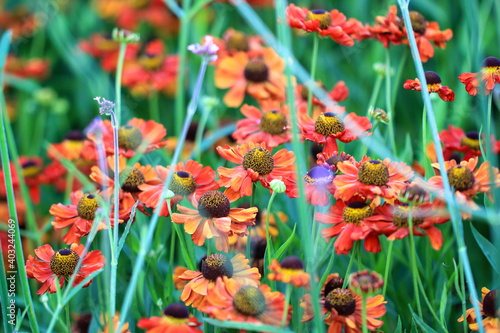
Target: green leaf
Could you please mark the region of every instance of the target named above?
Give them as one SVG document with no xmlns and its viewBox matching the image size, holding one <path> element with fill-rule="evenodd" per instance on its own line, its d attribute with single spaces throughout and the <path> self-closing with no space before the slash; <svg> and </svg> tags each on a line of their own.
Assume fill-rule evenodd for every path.
<svg viewBox="0 0 500 333">
<path fill-rule="evenodd" d="M 401 318 L 402 317 L 398 316 L 398 323 L 394 332 L 395 333 L 402 333 L 402 327 Z"/>
<path fill-rule="evenodd" d="M 273 326 L 269 325 L 265 325 L 251 324 L 246 322 L 242 322 L 220 321 L 215 319 L 211 319 L 205 318 L 203 321 L 211 325 L 218 327 L 232 329 L 245 330 L 259 332 L 292 332 L 291 330 L 283 328 Z"/>
<path fill-rule="evenodd" d="M 443 291 L 441 297 L 439 312 L 440 316 L 440 321 L 443 323 L 447 322 L 444 319 L 447 302 L 447 296 L 448 292 L 447 287 L 447 283 L 445 282 L 443 286 Z"/>
<path fill-rule="evenodd" d="M 437 333 L 437 331 L 436 331 L 429 326 L 416 314 L 414 312 L 410 304 L 409 306 L 413 317 L 418 326 L 425 332 L 432 333 Z"/>
<path fill-rule="evenodd" d="M 471 229 L 474 236 L 483 253 L 486 257 L 496 272 L 500 275 L 500 269 L 497 259 L 500 255 L 500 251 L 496 249 L 494 245 L 477 231 L 471 223 Z"/>
<path fill-rule="evenodd" d="M 277 259 L 275 260 L 280 261 L 281 258 L 292 242 L 295 235 L 296 227 L 296 223 L 291 234 L 287 240 L 276 252 L 272 258 L 273 259 Z"/>
<path fill-rule="evenodd" d="M 410 162 L 413 160 L 413 154 L 412 141 L 411 137 L 409 133 L 407 133 L 405 140 L 405 145 L 400 157 L 401 161 Z"/>
</svg>

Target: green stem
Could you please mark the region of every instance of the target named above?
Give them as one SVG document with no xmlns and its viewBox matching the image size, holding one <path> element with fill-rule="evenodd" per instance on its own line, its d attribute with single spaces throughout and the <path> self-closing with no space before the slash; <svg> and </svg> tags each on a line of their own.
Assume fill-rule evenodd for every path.
<svg viewBox="0 0 500 333">
<path fill-rule="evenodd" d="M 74 178 L 73 174 L 71 172 L 67 171 L 66 180 L 66 185 L 64 198 L 64 202 L 69 202 L 73 186 Z"/>
<path fill-rule="evenodd" d="M 440 326 L 443 332 L 448 332 L 446 328 L 440 320 L 434 310 L 427 296 L 421 280 L 419 277 L 417 280 L 419 287 L 421 293 L 434 319 Z"/>
<path fill-rule="evenodd" d="M 71 333 L 71 328 L 70 315 L 69 306 L 69 302 L 68 302 L 65 307 L 66 321 L 66 328 L 68 333 Z"/>
<path fill-rule="evenodd" d="M 410 250 L 411 263 L 413 279 L 414 291 L 414 296 L 416 300 L 417 304 L 418 313 L 421 319 L 422 317 L 422 311 L 420 301 L 418 285 L 417 281 L 418 277 L 418 271 L 416 261 L 416 252 L 415 248 L 413 232 L 412 213 L 412 206 L 410 206 L 410 211 L 408 220 L 409 226 L 408 226 L 410 234 L 409 240 Z"/>
<path fill-rule="evenodd" d="M 358 241 L 357 242 L 357 247 L 358 263 L 358 271 L 361 271 L 362 269 L 361 252 L 362 241 L 360 240 Z"/>
<path fill-rule="evenodd" d="M 203 136 L 207 121 L 212 109 L 211 107 L 205 107 L 202 114 L 197 130 L 195 139 L 196 145 L 196 156 L 198 161 L 201 161 L 201 157 L 202 145 Z"/>
<path fill-rule="evenodd" d="M 465 282 L 464 271 L 462 261 L 462 260 L 459 256 L 459 271 L 460 285 L 461 293 L 463 296 L 461 300 L 462 300 L 462 312 L 464 320 L 463 319 L 464 324 L 463 324 L 465 329 L 464 332 L 467 332 L 467 326 L 466 321 L 467 323 L 466 317 L 467 319 L 466 310 L 467 310 L 466 303 Z"/>
<path fill-rule="evenodd" d="M 267 240 L 266 250 L 268 258 L 268 265 L 272 264 L 271 263 L 271 250 L 272 242 L 269 231 L 269 221 L 271 213 L 271 207 L 273 202 L 276 195 L 276 191 L 273 191 L 267 207 L 266 222 L 266 242 Z"/>
<path fill-rule="evenodd" d="M 374 110 L 375 106 L 380 90 L 381 86 L 384 76 L 377 73 L 377 77 L 374 85 L 372 91 L 369 101 L 367 112 L 367 117 L 371 116 L 370 115 L 370 111 Z"/>
<path fill-rule="evenodd" d="M 30 153 L 33 155 L 38 155 L 40 151 L 41 145 L 44 140 L 44 135 L 46 127 L 47 115 L 47 111 L 43 107 L 38 113 L 37 121 L 37 125 L 34 127 L 33 132 L 32 142 L 35 143 L 30 147 L 32 147 Z"/>
<path fill-rule="evenodd" d="M 393 113 L 391 95 L 391 79 L 390 54 L 389 47 L 386 50 L 386 65 L 385 72 L 386 84 L 385 88 L 386 106 L 388 115 L 390 120 L 389 125 L 389 136 L 392 150 L 395 156 L 397 156 L 397 151 L 395 139 L 394 122 L 395 118 Z"/>
<path fill-rule="evenodd" d="M 425 104 L 423 108 L 422 123 L 422 161 L 425 172 L 425 177 L 423 178 L 427 179 L 430 177 L 430 173 L 429 164 L 430 162 L 427 156 L 426 148 L 427 140 L 427 122 Z"/>
<path fill-rule="evenodd" d="M 120 43 L 119 55 L 118 56 L 117 68 L 115 78 L 115 100 L 118 126 L 120 125 L 121 121 L 121 80 L 122 76 L 124 59 L 127 45 L 127 43 Z"/>
<path fill-rule="evenodd" d="M 361 154 L 359 155 L 360 157 L 361 158 L 367 154 L 369 146 L 370 146 L 372 140 L 375 133 L 375 131 L 382 121 L 376 120 L 375 123 L 372 128 L 372 134 L 368 139 L 369 141 L 365 143 L 361 149 Z"/>
<path fill-rule="evenodd" d="M 351 255 L 344 279 L 343 286 L 342 288 L 346 288 L 347 284 L 348 284 L 348 280 L 351 269 L 354 259 L 356 252 L 357 247 L 355 247 L 353 246 Z"/>
<path fill-rule="evenodd" d="M 319 38 L 317 33 L 313 33 L 314 37 L 312 58 L 311 67 L 311 81 L 309 82 L 308 99 L 307 109 L 308 111 L 308 115 L 311 116 L 312 112 L 312 105 L 313 89 L 315 82 L 315 76 L 317 63 L 318 53 Z"/>
<path fill-rule="evenodd" d="M 362 295 L 363 304 L 362 307 L 362 317 L 363 325 L 362 327 L 363 333 L 368 333 L 367 322 L 367 297 L 364 295 Z"/>
<path fill-rule="evenodd" d="M 247 258 L 250 258 L 251 256 L 251 232 L 252 230 L 250 225 L 248 228 L 248 232 L 246 248 L 246 254 Z M 257 184 L 258 183 L 254 182 L 252 184 L 252 192 L 250 204 L 250 207 L 254 207 L 255 199 L 255 194 L 257 186 Z M 268 212 L 268 217 L 269 215 L 269 210 Z"/>
<path fill-rule="evenodd" d="M 288 312 L 291 295 L 292 289 L 292 285 L 291 283 L 287 283 L 285 295 L 285 306 L 283 315 L 281 325 L 283 328 L 285 326 L 288 315 Z"/>
<path fill-rule="evenodd" d="M 160 123 L 159 103 L 159 95 L 158 91 L 154 90 L 152 93 L 151 97 L 148 102 L 149 104 L 149 110 L 151 119 L 158 123 Z"/>
<path fill-rule="evenodd" d="M 389 241 L 389 245 L 386 263 L 384 277 L 384 281 L 383 290 L 382 294 L 385 299 L 387 284 L 388 286 L 388 280 L 390 268 L 390 265 L 392 261 L 392 250 L 394 243 L 394 241 Z"/>
<path fill-rule="evenodd" d="M 186 13 L 189 12 L 191 5 L 191 0 L 182 0 L 182 9 L 184 13 L 180 19 L 181 22 L 178 49 L 179 63 L 176 94 L 175 105 L 175 133 L 176 135 L 180 134 L 185 116 L 185 82 L 186 72 L 187 48 L 189 33 L 189 28 L 192 23 Z"/>
</svg>

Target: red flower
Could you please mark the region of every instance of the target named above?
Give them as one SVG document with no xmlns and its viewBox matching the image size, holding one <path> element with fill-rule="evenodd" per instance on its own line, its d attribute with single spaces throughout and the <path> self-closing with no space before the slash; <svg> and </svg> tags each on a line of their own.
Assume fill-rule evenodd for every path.
<svg viewBox="0 0 500 333">
<path fill-rule="evenodd" d="M 397 45 L 402 44 L 402 38 L 405 36 L 399 27 L 400 18 L 397 15 L 397 6 L 390 6 L 387 16 L 377 16 L 375 19 L 376 24 L 373 27 L 369 25 L 368 29 L 374 38 L 378 39 L 382 43 L 385 48 L 388 48 L 390 43 Z"/>
<path fill-rule="evenodd" d="M 329 168 L 325 168 L 321 166 L 316 166 L 311 168 L 307 174 L 303 178 L 305 184 L 305 188 L 306 200 L 313 205 L 328 206 L 330 203 L 330 198 L 327 194 L 335 195 L 335 188 L 333 185 L 334 174 L 330 170 Z"/>
<path fill-rule="evenodd" d="M 234 147 L 224 146 L 224 148 L 219 146 L 217 150 L 222 157 L 234 163 L 239 164 L 239 166 L 232 168 L 219 167 L 217 171 L 219 175 L 219 184 L 227 188 L 224 193 L 233 201 L 241 197 L 252 195 L 252 182 L 260 181 L 265 188 L 270 188 L 269 183 L 274 179 L 280 179 L 290 177 L 294 174 L 294 166 L 295 158 L 294 153 L 284 148 L 273 155 L 266 147 L 266 143 L 258 144 L 250 143 Z"/>
<path fill-rule="evenodd" d="M 461 128 L 456 127 L 452 125 L 448 125 L 448 130 L 442 130 L 439 134 L 440 139 L 444 146 L 444 149 L 443 153 L 447 156 L 451 155 L 455 151 L 465 153 L 463 160 L 468 160 L 476 156 L 481 156 L 480 144 L 484 146 L 484 137 L 479 140 L 479 133 L 475 131 L 465 133 Z"/>
<path fill-rule="evenodd" d="M 488 96 L 493 89 L 494 89 L 495 83 L 500 83 L 500 60 L 494 57 L 487 57 L 483 62 L 481 71 L 478 73 L 464 73 L 458 76 L 461 82 L 466 85 L 466 90 L 471 96 L 475 96 L 479 92 L 479 87 L 484 86 L 484 94 Z"/>
<path fill-rule="evenodd" d="M 441 80 L 439 75 L 431 71 L 427 71 L 429 72 L 425 72 L 425 76 L 427 83 L 429 93 L 438 93 L 439 97 L 444 101 L 454 101 L 455 95 L 453 91 L 446 86 L 441 86 Z M 407 80 L 404 84 L 404 88 L 411 90 L 421 91 L 421 84 L 418 78 L 414 80 Z"/>
<path fill-rule="evenodd" d="M 170 188 L 176 196 L 171 199 L 171 205 L 181 201 L 185 197 L 190 201 L 195 197 L 197 201 L 207 191 L 219 189 L 219 185 L 215 181 L 215 173 L 212 168 L 208 166 L 204 167 L 196 161 L 188 160 L 186 163 L 180 162 L 176 165 Z M 162 193 L 164 189 L 165 182 L 169 175 L 170 165 L 166 168 L 160 165 L 154 168 L 159 179 L 140 185 L 139 188 L 142 192 L 139 195 L 139 199 L 148 207 L 156 209 Z M 169 213 L 166 200 L 164 202 L 158 215 L 165 216 L 169 216 Z"/>
<path fill-rule="evenodd" d="M 146 333 L 203 333 L 201 329 L 196 328 L 203 324 L 199 323 L 195 317 L 189 313 L 187 307 L 180 303 L 172 303 L 164 310 L 161 317 L 153 316 L 149 318 L 141 318 L 137 324 L 138 327 L 146 330 Z"/>
<path fill-rule="evenodd" d="M 30 197 L 34 204 L 38 204 L 40 201 L 41 192 L 40 191 L 40 185 L 47 183 L 47 180 L 43 173 L 43 160 L 38 157 L 19 156 L 19 163 L 22 170 L 22 175 L 29 190 Z M 20 179 L 13 162 L 10 162 L 10 171 L 12 180 L 12 184 L 15 191 L 19 190 L 20 184 Z M 3 170 L 0 170 L 0 196 L 5 197 L 7 196 Z"/>
<path fill-rule="evenodd" d="M 318 165 L 330 170 L 334 173 L 338 171 L 337 164 L 346 160 L 351 162 L 356 163 L 355 159 L 350 155 L 343 152 L 339 153 L 338 151 L 332 151 L 332 152 L 323 150 L 325 151 L 317 154 L 317 163 Z"/>
<path fill-rule="evenodd" d="M 280 107 L 280 103 L 273 101 L 263 101 L 261 104 L 261 110 L 253 106 L 243 105 L 241 111 L 246 118 L 237 122 L 237 128 L 233 135 L 238 144 L 242 144 L 251 142 L 256 143 L 265 143 L 270 147 L 276 147 L 291 140 L 291 135 L 289 121 L 289 116 L 288 107 L 284 105 Z"/>
<path fill-rule="evenodd" d="M 218 52 L 217 50 L 218 59 L 211 63 L 216 63 L 222 59 L 227 56 L 233 56 L 239 52 L 246 52 L 250 57 L 259 56 L 263 55 L 263 52 L 265 48 L 263 45 L 263 37 L 256 35 L 245 35 L 243 32 L 235 30 L 229 27 L 223 35 L 222 39 L 214 38 L 214 42 L 219 48 Z"/>
<path fill-rule="evenodd" d="M 323 36 L 328 36 L 339 44 L 346 46 L 354 46 L 354 41 L 342 28 L 346 21 L 346 16 L 335 9 L 330 12 L 320 9 L 310 10 L 298 7 L 291 3 L 286 9 L 287 20 L 290 27 L 301 29 L 309 33 L 316 32 Z"/>
<path fill-rule="evenodd" d="M 11 75 L 17 76 L 23 78 L 27 78 L 42 79 L 46 78 L 49 71 L 50 61 L 46 59 L 39 59 L 35 58 L 31 59 L 25 59 L 19 58 L 13 55 L 8 55 L 5 66 L 5 72 Z"/>
<path fill-rule="evenodd" d="M 73 274 L 78 263 L 84 253 L 85 248 L 84 245 L 72 244 L 70 249 L 62 249 L 56 252 L 52 248 L 48 243 L 35 249 L 35 257 L 29 255 L 26 264 L 26 269 L 28 278 L 33 278 L 43 283 L 42 287 L 37 291 L 37 295 L 42 295 L 48 291 L 55 294 L 57 290 L 56 284 L 58 280 L 61 289 L 67 277 Z M 85 254 L 80 268 L 76 274 L 73 286 L 77 286 L 90 275 L 104 267 L 105 259 L 100 250 L 94 250 Z M 83 286 L 88 287 L 92 281 L 92 279 Z"/>
<path fill-rule="evenodd" d="M 289 256 L 280 263 L 277 260 L 273 259 L 270 264 L 269 269 L 268 279 L 271 281 L 280 281 L 283 283 L 289 283 L 293 284 L 296 288 L 304 287 L 307 289 L 309 288 L 310 280 L 310 275 L 304 271 L 304 267 L 302 261 L 297 257 L 293 256 Z"/>
<path fill-rule="evenodd" d="M 327 94 L 333 101 L 337 102 L 341 102 L 348 98 L 349 94 L 349 90 L 346 85 L 344 81 L 338 81 L 334 86 Z M 296 90 L 296 101 L 300 107 L 304 102 L 307 106 L 309 90 L 307 85 L 302 85 L 298 84 Z M 313 93 L 312 100 L 312 105 L 318 105 L 324 107 L 324 105 L 322 101 L 316 98 Z M 315 84 L 326 90 L 326 88 L 321 81 L 316 81 Z"/>
</svg>

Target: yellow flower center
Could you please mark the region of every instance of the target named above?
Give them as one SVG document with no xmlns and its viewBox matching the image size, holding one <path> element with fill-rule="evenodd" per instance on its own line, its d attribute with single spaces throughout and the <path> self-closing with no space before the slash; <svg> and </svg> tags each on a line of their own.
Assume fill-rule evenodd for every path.
<svg viewBox="0 0 500 333">
<path fill-rule="evenodd" d="M 230 202 L 228 198 L 225 194 L 221 192 L 216 190 L 212 190 L 205 193 L 200 199 L 198 205 L 198 210 L 200 214 L 204 217 L 209 218 L 216 218 L 227 217 L 230 212 Z"/>
<path fill-rule="evenodd" d="M 140 64 L 147 69 L 152 70 L 158 69 L 162 65 L 164 58 L 163 54 L 159 53 L 146 53 L 140 57 L 139 60 Z"/>
<path fill-rule="evenodd" d="M 466 133 L 464 137 L 461 139 L 460 144 L 462 146 L 466 146 L 473 150 L 480 151 L 480 144 L 485 144 L 484 143 L 484 138 L 481 138 L 481 143 L 480 142 L 479 137 L 479 133 L 475 131 L 471 131 L 471 132 Z"/>
<path fill-rule="evenodd" d="M 265 132 L 272 135 L 278 135 L 282 134 L 286 132 L 287 120 L 286 116 L 282 112 L 275 110 L 269 111 L 264 114 L 261 119 L 260 124 L 260 129 Z"/>
<path fill-rule="evenodd" d="M 424 222 L 425 217 L 422 211 L 417 207 L 411 208 L 409 204 L 403 202 L 402 204 L 395 206 L 393 210 L 393 224 L 399 228 L 409 227 L 409 219 L 411 215 L 412 221 L 412 225 L 415 226 L 419 225 Z"/>
<path fill-rule="evenodd" d="M 136 192 L 140 192 L 139 186 L 145 183 L 145 178 L 143 173 L 139 169 L 132 167 L 127 166 L 120 172 L 119 181 L 121 185 L 122 190 L 126 192 L 134 193 Z"/>
<path fill-rule="evenodd" d="M 355 299 L 351 292 L 348 289 L 336 288 L 326 295 L 324 307 L 329 311 L 332 311 L 334 308 L 340 316 L 348 316 L 354 313 L 356 309 L 356 304 Z"/>
<path fill-rule="evenodd" d="M 317 185 L 324 185 L 328 184 L 332 182 L 334 177 L 333 173 L 329 170 L 324 168 L 320 166 L 314 166 L 304 177 L 304 181 L 309 184 L 314 186 Z"/>
<path fill-rule="evenodd" d="M 353 201 L 343 208 L 343 219 L 346 223 L 353 224 L 358 224 L 364 219 L 373 216 L 373 209 L 369 205 L 364 202 L 358 201 Z"/>
<path fill-rule="evenodd" d="M 332 19 L 330 13 L 322 9 L 316 9 L 309 11 L 304 19 L 304 21 L 309 21 L 317 19 L 319 20 L 319 25 L 320 29 L 326 29 L 332 25 Z"/>
<path fill-rule="evenodd" d="M 36 176 L 42 172 L 42 169 L 40 165 L 34 161 L 30 160 L 29 160 L 21 166 L 22 168 L 22 175 L 27 178 Z"/>
<path fill-rule="evenodd" d="M 171 185 L 169 189 L 177 195 L 186 196 L 192 194 L 196 189 L 196 183 L 194 178 L 189 172 L 183 171 L 177 171 L 173 176 Z"/>
<path fill-rule="evenodd" d="M 245 78 L 249 81 L 256 82 L 256 83 L 263 82 L 268 80 L 269 70 L 267 66 L 262 58 L 251 58 L 248 62 L 244 70 L 244 74 Z"/>
<path fill-rule="evenodd" d="M 272 172 L 274 165 L 274 160 L 272 155 L 268 149 L 260 147 L 250 149 L 244 156 L 243 161 L 243 166 L 245 170 L 251 169 L 261 175 L 266 175 Z"/>
<path fill-rule="evenodd" d="M 341 132 L 345 130 L 345 126 L 343 121 L 340 116 L 332 112 L 325 112 L 318 117 L 315 123 L 315 131 L 326 136 L 330 135 L 334 135 Z"/>
<path fill-rule="evenodd" d="M 249 46 L 247 38 L 245 34 L 241 32 L 237 31 L 234 31 L 232 35 L 229 38 L 226 45 L 228 50 L 232 50 L 237 51 L 246 52 L 249 50 Z"/>
<path fill-rule="evenodd" d="M 457 191 L 466 191 L 472 188 L 475 182 L 475 178 L 473 172 L 465 166 L 457 165 L 450 168 L 447 172 L 448 176 L 450 185 Z"/>
<path fill-rule="evenodd" d="M 202 262 L 202 266 L 201 270 L 203 277 L 209 280 L 214 281 L 219 277 L 225 276 L 229 278 L 233 276 L 234 269 L 232 263 L 224 254 L 220 253 L 216 253 L 209 256 Z"/>
<path fill-rule="evenodd" d="M 68 249 L 62 249 L 54 253 L 50 261 L 50 268 L 53 273 L 58 276 L 67 276 L 72 275 L 75 269 L 80 258 L 78 254 L 74 250 Z"/>
<path fill-rule="evenodd" d="M 344 279 L 345 278 L 339 277 L 333 277 L 325 286 L 324 291 L 324 295 L 326 296 L 332 291 L 336 289 L 341 288 L 343 287 Z"/>
<path fill-rule="evenodd" d="M 264 294 L 258 288 L 251 286 L 242 286 L 234 296 L 233 301 L 234 308 L 240 313 L 244 315 L 249 316 L 255 317 L 261 314 L 265 311 L 266 307 L 266 300 Z"/>
<path fill-rule="evenodd" d="M 382 162 L 378 160 L 372 160 L 364 162 L 359 168 L 358 173 L 358 180 L 362 183 L 366 185 L 371 185 L 382 186 L 386 185 L 389 181 L 389 172 L 387 166 Z"/>
<path fill-rule="evenodd" d="M 186 321 L 189 318 L 190 314 L 187 307 L 183 304 L 179 303 L 172 303 L 165 308 L 163 312 L 164 314 L 172 319 L 178 320 L 182 320 Z"/>
<path fill-rule="evenodd" d="M 495 318 L 499 318 L 500 316 L 500 305 L 498 302 L 498 289 L 495 289 L 490 291 L 490 292 L 486 294 L 483 300 L 483 310 L 484 314 L 490 317 Z"/>
<path fill-rule="evenodd" d="M 136 127 L 127 125 L 122 127 L 118 130 L 118 144 L 120 148 L 127 150 L 131 150 L 135 149 L 141 145 L 143 138 L 143 136 L 140 130 Z"/>
<path fill-rule="evenodd" d="M 79 217 L 83 219 L 91 221 L 95 218 L 95 213 L 97 209 L 99 206 L 100 197 L 99 196 L 94 194 L 88 193 L 83 196 L 79 201 L 77 205 L 77 212 Z"/>
<path fill-rule="evenodd" d="M 301 96 L 302 99 L 306 101 L 308 100 L 309 93 L 309 89 L 307 84 L 303 84 L 305 85 L 302 85 Z M 326 86 L 321 82 L 320 81 L 316 81 L 314 84 L 317 86 L 322 88 L 326 90 Z"/>
</svg>

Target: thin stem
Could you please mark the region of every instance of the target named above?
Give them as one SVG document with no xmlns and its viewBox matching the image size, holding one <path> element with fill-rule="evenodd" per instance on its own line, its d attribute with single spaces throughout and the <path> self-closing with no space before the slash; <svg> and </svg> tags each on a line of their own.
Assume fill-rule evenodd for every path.
<svg viewBox="0 0 500 333">
<path fill-rule="evenodd" d="M 46 127 L 47 115 L 47 111 L 44 107 L 38 112 L 39 114 L 37 118 L 37 124 L 33 130 L 33 134 L 32 141 L 34 143 L 31 147 L 31 154 L 34 155 L 38 155 L 39 151 L 40 151 L 41 145 L 44 140 L 44 136 Z"/>
<path fill-rule="evenodd" d="M 385 298 L 387 286 L 388 284 L 388 280 L 390 268 L 390 265 L 392 261 L 392 250 L 394 243 L 394 241 L 389 241 L 389 246 L 388 250 L 386 263 L 384 277 L 384 281 L 383 290 L 382 294 L 384 298 Z"/>
<path fill-rule="evenodd" d="M 204 132 L 208 118 L 212 110 L 212 107 L 205 107 L 203 110 L 201 118 L 199 123 L 198 126 L 195 139 L 196 145 L 196 156 L 198 161 L 201 161 L 202 141 Z"/>
<path fill-rule="evenodd" d="M 427 136 L 427 121 L 425 105 L 424 105 L 423 109 L 422 122 L 422 162 L 424 167 L 425 173 L 425 179 L 429 178 L 430 174 L 430 171 L 428 167 L 429 162 L 428 159 L 426 152 Z"/>
<path fill-rule="evenodd" d="M 311 81 L 309 82 L 308 99 L 307 109 L 308 111 L 308 115 L 311 116 L 312 112 L 312 101 L 313 93 L 312 93 L 315 82 L 315 77 L 317 61 L 318 53 L 319 38 L 317 33 L 314 33 L 313 51 L 312 55 L 311 70 Z"/>
<path fill-rule="evenodd" d="M 251 226 L 248 227 L 248 232 L 246 248 L 246 254 L 247 258 L 250 258 L 251 254 Z M 250 203 L 250 207 L 254 207 L 255 199 L 255 194 L 257 186 L 255 181 L 252 184 L 252 193 Z M 268 217 L 269 215 L 269 210 L 268 212 Z"/>
<path fill-rule="evenodd" d="M 68 202 L 70 200 L 70 196 L 73 188 L 74 177 L 72 173 L 68 171 L 67 170 L 66 181 L 66 185 L 64 198 L 64 202 Z"/>
<path fill-rule="evenodd" d="M 69 302 L 68 302 L 65 307 L 66 321 L 66 328 L 68 333 L 71 333 L 71 328 L 70 315 L 69 306 Z"/>
<path fill-rule="evenodd" d="M 460 285 L 461 293 L 463 296 L 461 300 L 462 306 L 462 314 L 464 319 L 467 318 L 466 311 L 467 310 L 466 303 L 465 282 L 464 271 L 462 261 L 460 257 L 459 258 L 459 271 Z M 467 320 L 463 320 L 465 329 L 464 332 L 467 332 L 466 325 Z"/>
<path fill-rule="evenodd" d="M 391 89 L 391 79 L 390 54 L 389 47 L 386 50 L 386 65 L 385 72 L 386 84 L 385 88 L 386 106 L 388 115 L 390 120 L 389 125 L 389 135 L 392 151 L 396 157 L 397 155 L 397 151 L 395 139 L 394 126 L 394 116 L 392 108 Z"/>
<path fill-rule="evenodd" d="M 186 14 L 190 10 L 191 4 L 191 0 L 182 0 L 182 6 L 183 14 L 180 18 L 181 22 L 178 49 L 179 65 L 178 70 L 177 85 L 175 103 L 175 134 L 181 133 L 182 126 L 185 115 L 185 90 L 186 92 L 185 82 L 186 72 L 187 46 L 189 34 L 189 29 L 192 22 Z"/>
<path fill-rule="evenodd" d="M 410 211 L 408 219 L 410 237 L 409 238 L 410 252 L 412 272 L 413 278 L 414 292 L 414 296 L 416 300 L 417 304 L 418 313 L 421 319 L 422 317 L 422 311 L 420 301 L 418 285 L 417 281 L 418 277 L 418 271 L 416 261 L 416 253 L 413 234 L 412 211 L 413 206 L 410 206 Z"/>
<path fill-rule="evenodd" d="M 117 67 L 115 78 L 115 98 L 117 117 L 117 119 L 118 127 L 121 121 L 121 80 L 122 76 L 124 59 L 127 45 L 127 43 L 120 43 L 120 47 L 119 52 Z"/>
<path fill-rule="evenodd" d="M 363 325 L 362 327 L 363 333 L 368 333 L 367 322 L 367 297 L 364 295 L 362 295 L 363 304 L 362 307 L 362 317 Z"/>
<path fill-rule="evenodd" d="M 271 239 L 269 231 L 269 221 L 271 213 L 271 207 L 273 202 L 276 195 L 276 191 L 273 191 L 267 207 L 266 222 L 266 242 L 267 240 L 266 250 L 268 257 L 268 265 L 271 264 Z"/>
<path fill-rule="evenodd" d="M 156 122 L 160 123 L 159 104 L 159 94 L 157 90 L 153 90 L 151 97 L 148 102 L 149 106 L 150 118 Z"/>
<path fill-rule="evenodd" d="M 341 288 L 346 288 L 348 281 L 348 279 L 351 269 L 354 259 L 356 252 L 357 247 L 355 247 L 353 246 L 351 255 L 347 270 L 344 278 L 343 287 Z"/>
<path fill-rule="evenodd" d="M 384 77 L 383 75 L 377 74 L 377 76 L 370 98 L 367 111 L 367 115 L 369 118 L 370 112 L 370 111 L 374 109 L 375 108 L 375 104 L 377 100 L 380 90 L 382 82 L 382 81 Z"/>
<path fill-rule="evenodd" d="M 448 332 L 446 328 L 440 320 L 432 307 L 432 305 L 429 300 L 425 292 L 422 282 L 420 278 L 417 279 L 417 280 L 419 287 L 421 293 L 432 315 L 434 319 L 440 326 L 443 331 L 444 332 Z"/>
<path fill-rule="evenodd" d="M 288 312 L 291 295 L 292 289 L 292 285 L 291 283 L 287 283 L 287 285 L 285 295 L 285 306 L 283 315 L 281 325 L 283 328 L 285 326 L 288 315 Z"/>
</svg>

